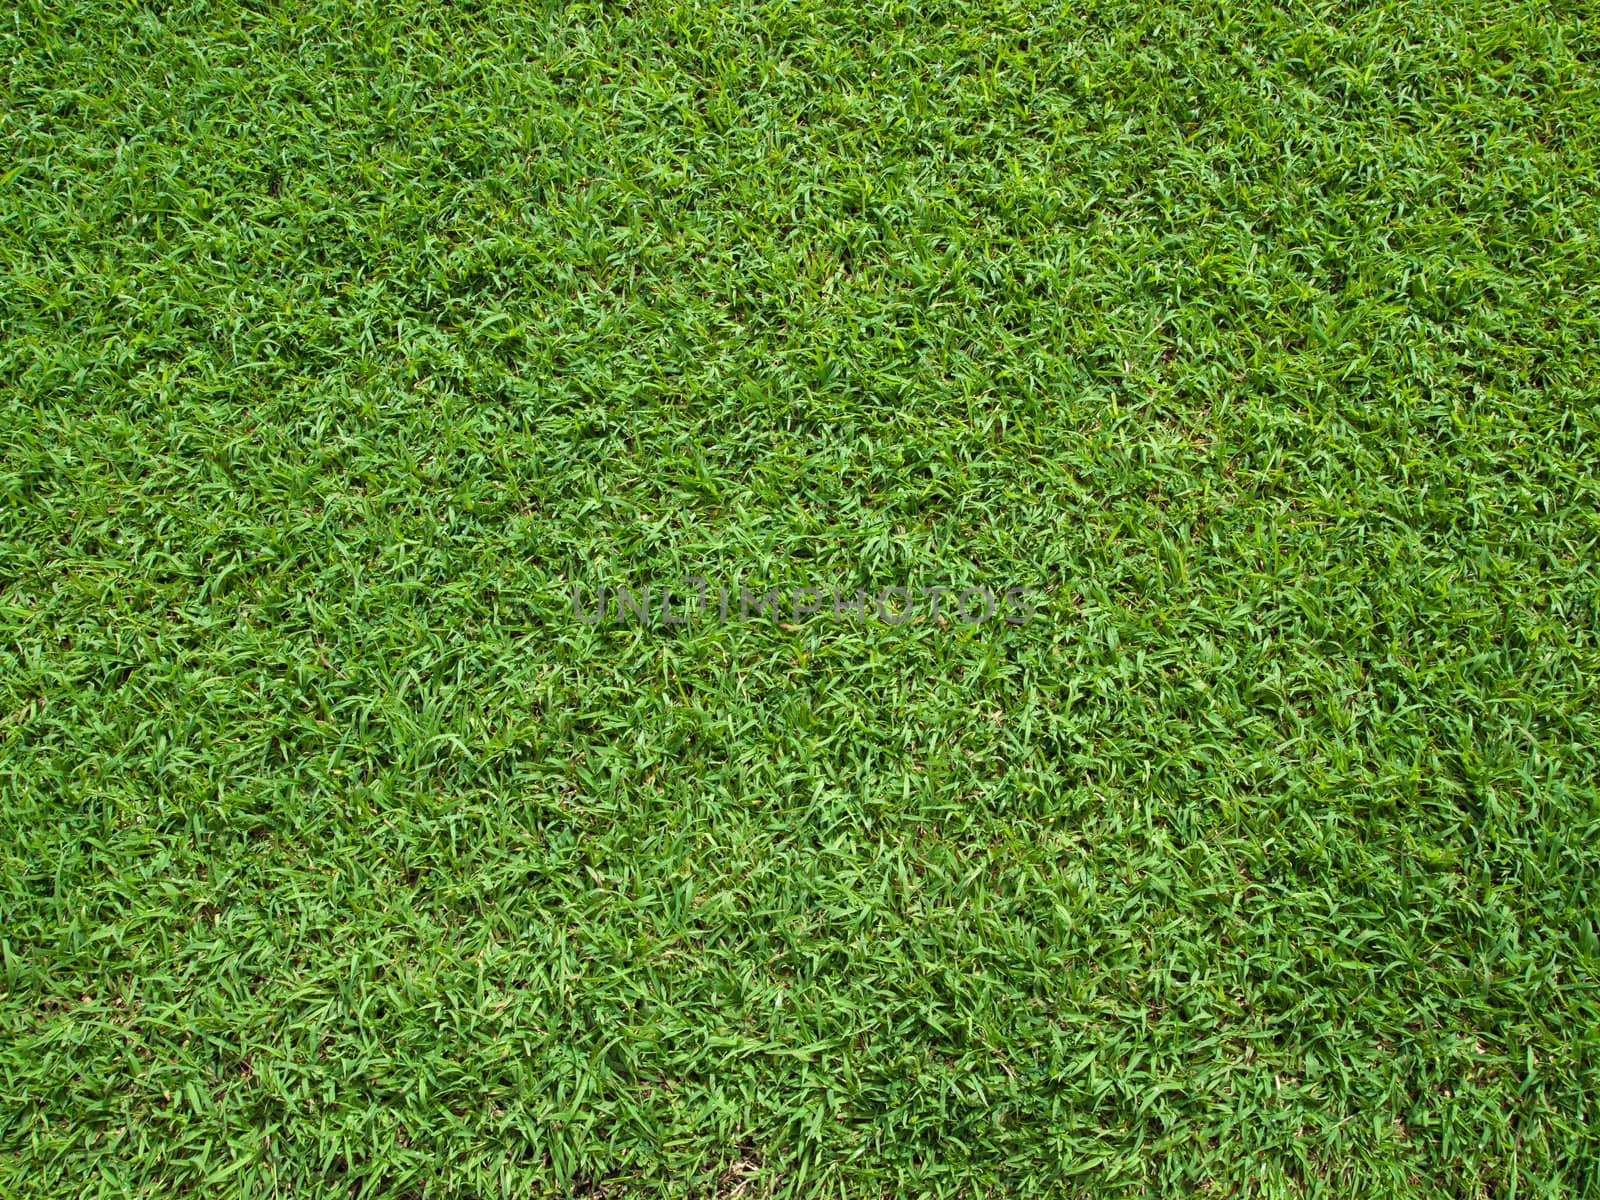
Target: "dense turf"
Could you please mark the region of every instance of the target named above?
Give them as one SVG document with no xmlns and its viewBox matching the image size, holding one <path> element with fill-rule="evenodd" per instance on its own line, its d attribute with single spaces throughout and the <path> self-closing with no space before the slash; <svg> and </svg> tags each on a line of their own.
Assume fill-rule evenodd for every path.
<svg viewBox="0 0 1600 1200">
<path fill-rule="evenodd" d="M 0 28 L 0 1193 L 10 1196 L 1282 1195 L 1551 1196 L 1600 1190 L 1600 567 L 1600 29 L 1590 4 L 1458 3 L 780 3 L 689 10 L 661 4 L 129 6 L 63 0 L 18 6 Z M 584 625 L 564 587 L 665 584 L 690 574 L 752 588 L 1031 585 L 1045 598 L 1030 624 L 835 619 Z"/>
</svg>

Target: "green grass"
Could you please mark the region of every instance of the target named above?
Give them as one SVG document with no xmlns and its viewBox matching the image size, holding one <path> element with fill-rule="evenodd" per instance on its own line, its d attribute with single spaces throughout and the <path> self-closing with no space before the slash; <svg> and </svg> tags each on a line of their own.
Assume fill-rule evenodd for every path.
<svg viewBox="0 0 1600 1200">
<path fill-rule="evenodd" d="M 723 6 L 279 3 L 172 6 L 24 0 L 0 21 L 0 1185 L 4 1196 L 1597 1196 L 1600 1188 L 1600 14 L 1591 4 L 1424 0 L 1286 6 L 1197 0 L 783 2 Z M 671 583 L 688 574 L 757 586 L 1028 585 L 1044 598 L 1026 626 L 805 620 L 646 628 L 575 621 L 567 584 Z"/>
</svg>

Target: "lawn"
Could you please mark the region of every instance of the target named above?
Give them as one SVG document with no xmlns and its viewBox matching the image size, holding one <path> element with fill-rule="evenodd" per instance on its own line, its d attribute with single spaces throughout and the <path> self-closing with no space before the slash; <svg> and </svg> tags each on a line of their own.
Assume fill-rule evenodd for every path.
<svg viewBox="0 0 1600 1200">
<path fill-rule="evenodd" d="M 774 0 L 721 5 L 19 1 L 0 23 L 0 1193 L 8 1197 L 1539 1197 L 1600 1196 L 1600 11 L 1591 2 Z"/>
</svg>

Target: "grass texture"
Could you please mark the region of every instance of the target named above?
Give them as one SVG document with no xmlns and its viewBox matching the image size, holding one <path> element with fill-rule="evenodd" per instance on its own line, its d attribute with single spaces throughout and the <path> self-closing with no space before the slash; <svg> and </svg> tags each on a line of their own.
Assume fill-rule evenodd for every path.
<svg viewBox="0 0 1600 1200">
<path fill-rule="evenodd" d="M 18 2 L 0 21 L 0 1186 L 9 1197 L 1281 1196 L 1550 1197 L 1600 1193 L 1600 15 L 1590 3 L 900 0 L 586 4 Z M 1041 597 L 1030 622 L 810 617 L 650 624 L 574 620 L 567 587 L 672 585 L 691 575 L 757 589 L 1019 586 Z"/>
</svg>

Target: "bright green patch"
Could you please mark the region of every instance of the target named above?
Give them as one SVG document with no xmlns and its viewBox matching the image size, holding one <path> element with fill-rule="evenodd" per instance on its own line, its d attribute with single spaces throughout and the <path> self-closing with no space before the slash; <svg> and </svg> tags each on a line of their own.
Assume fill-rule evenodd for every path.
<svg viewBox="0 0 1600 1200">
<path fill-rule="evenodd" d="M 0 23 L 0 1195 L 103 1196 L 1555 1196 L 1600 1190 L 1600 39 L 1592 6 L 1463 0 L 1305 6 L 1105 0 L 1074 6 L 967 2 L 581 6 L 23 3 Z M 648 630 L 575 621 L 565 584 L 672 582 L 690 574 L 760 586 L 1028 584 L 1049 597 L 1031 624 L 749 622 Z"/>
</svg>

